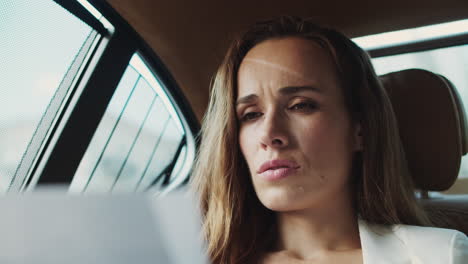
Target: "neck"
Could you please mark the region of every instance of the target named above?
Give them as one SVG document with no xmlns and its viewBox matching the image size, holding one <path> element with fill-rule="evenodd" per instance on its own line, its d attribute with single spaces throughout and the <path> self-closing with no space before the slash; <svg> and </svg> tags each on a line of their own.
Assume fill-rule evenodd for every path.
<svg viewBox="0 0 468 264">
<path fill-rule="evenodd" d="M 361 249 L 357 217 L 349 198 L 341 200 L 337 199 L 333 201 L 329 201 L 320 208 L 316 208 L 290 212 L 279 212 L 277 215 L 278 219 L 279 239 L 278 249 L 290 252 L 302 259 L 308 259 L 334 251 L 334 252 Z"/>
</svg>

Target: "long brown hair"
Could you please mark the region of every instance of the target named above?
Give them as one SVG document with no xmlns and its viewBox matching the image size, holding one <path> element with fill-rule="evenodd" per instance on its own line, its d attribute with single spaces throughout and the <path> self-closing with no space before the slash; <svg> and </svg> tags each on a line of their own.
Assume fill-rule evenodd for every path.
<svg viewBox="0 0 468 264">
<path fill-rule="evenodd" d="M 349 39 L 337 31 L 314 24 L 310 20 L 287 16 L 256 24 L 231 45 L 213 81 L 209 106 L 202 124 L 200 148 L 193 174 L 193 182 L 199 194 L 209 257 L 213 263 L 251 263 L 257 261 L 262 253 L 269 250 L 276 238 L 276 226 L 274 213 L 262 205 L 256 196 L 249 176 L 249 172 L 238 143 L 238 126 L 234 103 L 237 96 L 237 73 L 242 60 L 250 49 L 259 43 L 269 39 L 289 37 L 297 37 L 315 41 L 333 58 L 339 78 L 346 106 L 353 121 L 360 123 L 363 142 L 362 151 L 356 155 L 353 167 L 353 192 L 357 214 L 367 222 L 387 225 L 398 224 L 429 225 L 429 220 L 415 200 L 413 185 L 407 167 L 395 117 L 387 95 L 374 71 L 368 55 Z"/>
</svg>

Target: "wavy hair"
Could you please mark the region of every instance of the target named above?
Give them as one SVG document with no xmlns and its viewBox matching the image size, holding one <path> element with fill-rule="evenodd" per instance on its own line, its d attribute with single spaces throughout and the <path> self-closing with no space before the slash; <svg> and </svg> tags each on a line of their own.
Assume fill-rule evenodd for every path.
<svg viewBox="0 0 468 264">
<path fill-rule="evenodd" d="M 416 201 L 412 181 L 408 171 L 395 116 L 387 94 L 375 73 L 367 53 L 342 34 L 332 29 L 319 26 L 307 19 L 286 16 L 256 24 L 232 43 L 212 82 L 210 103 L 202 124 L 200 148 L 193 174 L 192 183 L 199 195 L 209 258 L 214 263 L 232 264 L 237 263 L 255 263 L 265 251 L 270 250 L 277 238 L 275 213 L 262 205 L 256 196 L 247 166 L 241 152 L 238 140 L 238 122 L 236 117 L 235 102 L 237 95 L 237 75 L 241 62 L 251 48 L 263 41 L 277 38 L 296 37 L 314 41 L 330 54 L 337 71 L 346 107 L 353 121 L 361 123 L 362 151 L 354 158 L 352 176 L 354 202 L 357 214 L 364 220 L 370 223 L 389 225 L 397 224 L 430 225 L 429 219 Z"/>
</svg>

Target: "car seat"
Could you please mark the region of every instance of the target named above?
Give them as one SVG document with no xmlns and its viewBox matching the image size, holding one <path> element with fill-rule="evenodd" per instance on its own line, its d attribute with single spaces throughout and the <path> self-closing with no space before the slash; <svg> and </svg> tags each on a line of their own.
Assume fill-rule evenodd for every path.
<svg viewBox="0 0 468 264">
<path fill-rule="evenodd" d="M 410 69 L 401 71 L 389 73 L 379 77 L 386 90 L 391 101 L 398 123 L 401 139 L 408 163 L 409 170 L 416 188 L 420 195 L 419 200 L 427 211 L 435 226 L 456 229 L 468 235 L 468 195 L 447 195 L 434 193 L 448 190 L 454 183 L 458 177 L 462 156 L 466 154 L 468 149 L 467 134 L 467 122 L 462 102 L 454 86 L 443 76 L 422 69 Z"/>
</svg>

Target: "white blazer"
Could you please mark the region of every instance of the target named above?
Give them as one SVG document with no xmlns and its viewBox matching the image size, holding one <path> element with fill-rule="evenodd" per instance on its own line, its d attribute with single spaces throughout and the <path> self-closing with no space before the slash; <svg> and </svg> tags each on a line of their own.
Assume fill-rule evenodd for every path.
<svg viewBox="0 0 468 264">
<path fill-rule="evenodd" d="M 468 240 L 467 236 L 456 230 L 438 228 L 403 225 L 397 225 L 389 227 L 369 224 L 362 220 L 359 220 L 359 230 L 364 264 L 464 264 L 468 264 Z"/>
</svg>

